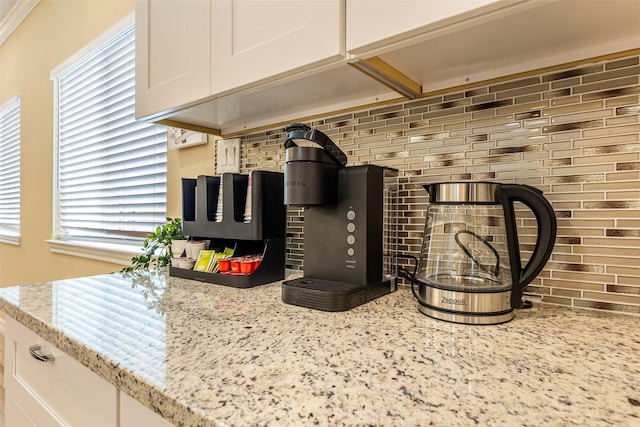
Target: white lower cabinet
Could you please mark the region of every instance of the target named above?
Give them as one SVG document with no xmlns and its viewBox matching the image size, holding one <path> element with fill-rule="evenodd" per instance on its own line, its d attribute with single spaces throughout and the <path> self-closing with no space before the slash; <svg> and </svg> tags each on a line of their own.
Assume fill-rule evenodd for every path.
<svg viewBox="0 0 640 427">
<path fill-rule="evenodd" d="M 162 427 L 172 427 L 173 425 L 128 395 L 120 391 L 120 422 L 119 427 L 141 427 L 145 426 Z"/>
<path fill-rule="evenodd" d="M 12 318 L 7 317 L 5 339 L 5 426 L 10 427 L 87 427 L 152 426 L 167 427 L 171 425 L 159 416 L 137 402 L 54 346 Z M 117 407 L 121 398 L 121 408 Z"/>
</svg>

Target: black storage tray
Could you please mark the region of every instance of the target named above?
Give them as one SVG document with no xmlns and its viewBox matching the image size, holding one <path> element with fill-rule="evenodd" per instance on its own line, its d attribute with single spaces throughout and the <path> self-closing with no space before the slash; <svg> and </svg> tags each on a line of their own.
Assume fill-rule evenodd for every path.
<svg viewBox="0 0 640 427">
<path fill-rule="evenodd" d="M 211 239 L 210 249 L 220 251 L 227 247 L 235 247 L 234 257 L 259 253 L 263 254 L 262 261 L 255 271 L 248 275 L 236 275 L 217 273 L 211 273 L 175 267 L 169 267 L 170 276 L 185 278 L 210 283 L 239 288 L 247 288 L 278 281 L 283 280 L 285 275 L 285 238 L 274 238 L 261 241 L 234 241 L 226 239 Z"/>
</svg>

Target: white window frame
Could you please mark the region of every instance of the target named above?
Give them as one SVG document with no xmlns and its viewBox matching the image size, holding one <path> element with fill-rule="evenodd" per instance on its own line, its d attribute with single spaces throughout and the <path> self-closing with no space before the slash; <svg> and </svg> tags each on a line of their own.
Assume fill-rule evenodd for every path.
<svg viewBox="0 0 640 427">
<path fill-rule="evenodd" d="M 53 126 L 54 130 L 54 161 L 53 168 L 54 172 L 53 189 L 53 222 L 52 226 L 53 234 L 52 238 L 47 241 L 51 252 L 124 265 L 129 265 L 132 256 L 140 254 L 142 250 L 141 245 L 136 245 L 123 243 L 101 242 L 93 242 L 81 240 L 63 240 L 57 237 L 61 233 L 57 222 L 59 205 L 56 195 L 57 193 L 58 161 L 57 155 L 59 146 L 58 109 L 54 108 Z M 57 67 L 51 73 L 50 77 L 54 85 L 54 106 L 59 104 L 58 92 L 58 84 L 56 76 L 66 69 L 94 51 L 131 25 L 135 23 L 135 14 L 131 13 L 114 26 Z"/>
<path fill-rule="evenodd" d="M 20 245 L 21 209 L 20 168 L 20 158 L 18 158 L 18 183 L 19 191 L 18 212 L 19 216 L 18 223 L 18 230 L 14 230 L 13 228 L 4 227 L 0 224 L 0 243 L 4 243 L 16 245 Z M 21 101 L 19 96 L 14 96 L 2 105 L 0 105 L 0 112 L 14 108 L 17 103 L 19 116 L 18 120 L 19 132 L 21 132 L 20 116 L 21 112 Z M 19 149 L 21 150 L 21 138 L 20 136 L 18 141 L 19 145 Z"/>
</svg>

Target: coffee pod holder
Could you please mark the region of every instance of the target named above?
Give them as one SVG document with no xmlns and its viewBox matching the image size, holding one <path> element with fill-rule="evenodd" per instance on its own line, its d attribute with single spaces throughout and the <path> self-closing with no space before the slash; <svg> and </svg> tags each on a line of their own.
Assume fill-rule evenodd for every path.
<svg viewBox="0 0 640 427">
<path fill-rule="evenodd" d="M 284 204 L 284 178 L 282 172 L 254 171 L 250 175 L 226 173 L 221 176 L 199 176 L 195 179 L 191 178 L 182 178 L 182 215 L 184 235 L 189 235 L 192 240 L 203 240 L 210 241 L 208 248 L 219 252 L 227 248 L 234 248 L 234 257 L 257 254 L 262 254 L 262 260 L 256 269 L 251 274 L 211 273 L 173 267 L 168 268 L 170 275 L 205 282 L 240 288 L 247 288 L 285 279 L 285 254 L 286 208 Z M 223 203 L 218 203 L 221 195 Z"/>
</svg>

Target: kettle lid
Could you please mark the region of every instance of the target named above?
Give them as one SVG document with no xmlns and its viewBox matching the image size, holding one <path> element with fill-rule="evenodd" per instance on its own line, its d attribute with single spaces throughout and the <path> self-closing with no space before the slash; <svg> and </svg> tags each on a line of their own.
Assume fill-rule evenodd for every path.
<svg viewBox="0 0 640 427">
<path fill-rule="evenodd" d="M 479 203 L 500 203 L 500 184 L 492 182 L 443 182 L 424 185 L 430 196 L 430 203 L 450 203 L 454 204 Z"/>
</svg>

